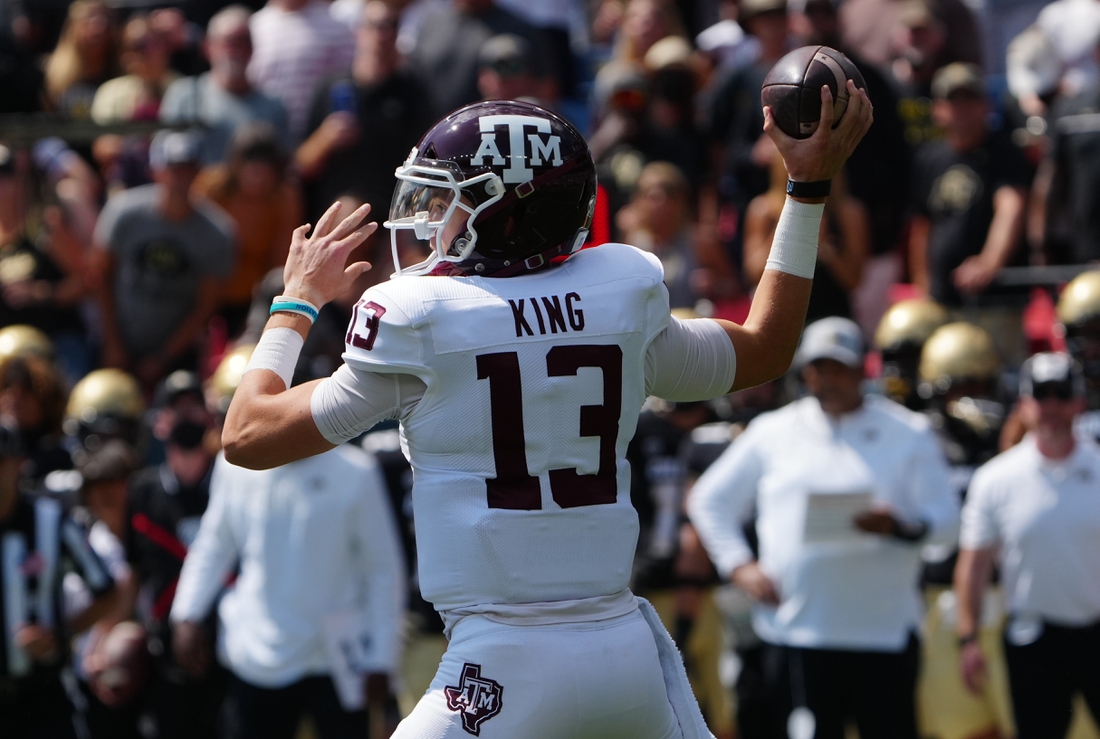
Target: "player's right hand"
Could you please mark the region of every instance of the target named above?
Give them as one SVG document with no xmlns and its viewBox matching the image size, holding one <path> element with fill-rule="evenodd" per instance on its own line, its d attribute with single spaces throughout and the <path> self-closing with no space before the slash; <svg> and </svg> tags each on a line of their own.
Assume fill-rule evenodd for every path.
<svg viewBox="0 0 1100 739">
<path fill-rule="evenodd" d="M 767 605 L 778 606 L 780 602 L 780 596 L 774 583 L 760 567 L 758 563 L 754 561 L 737 567 L 733 572 L 731 578 L 733 584 L 740 588 L 754 600 Z"/>
<path fill-rule="evenodd" d="M 780 152 L 791 180 L 802 182 L 811 182 L 831 179 L 838 174 L 849 157 L 870 127 L 873 121 L 872 106 L 865 91 L 857 88 L 852 80 L 847 80 L 849 99 L 845 112 L 837 127 L 833 129 L 833 96 L 828 86 L 823 86 L 821 93 L 821 112 L 819 124 L 813 135 L 805 139 L 796 139 L 783 132 L 776 123 L 768 106 L 764 108 L 765 119 L 764 130 L 774 141 Z"/>
<path fill-rule="evenodd" d="M 970 642 L 963 645 L 960 650 L 960 668 L 962 680 L 970 692 L 981 695 L 985 688 L 987 673 L 986 663 L 980 647 L 976 642 Z"/>
<path fill-rule="evenodd" d="M 371 210 L 369 203 L 361 206 L 337 224 L 341 206 L 337 201 L 322 216 L 312 234 L 308 236 L 310 225 L 306 224 L 293 231 L 292 242 L 284 269 L 284 296 L 308 301 L 317 307 L 323 306 L 348 290 L 356 279 L 372 267 L 367 261 L 360 261 L 346 265 L 350 252 L 366 240 L 378 227 L 377 221 L 360 225 Z"/>
</svg>

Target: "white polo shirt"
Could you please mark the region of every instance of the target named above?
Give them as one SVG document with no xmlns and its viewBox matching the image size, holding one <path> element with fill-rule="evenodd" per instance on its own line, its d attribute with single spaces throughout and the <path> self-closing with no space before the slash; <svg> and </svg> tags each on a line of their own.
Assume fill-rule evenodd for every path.
<svg viewBox="0 0 1100 739">
<path fill-rule="evenodd" d="M 1021 617 L 1039 618 L 1062 625 L 1081 626 L 1100 620 L 1100 448 L 1091 443 L 1078 443 L 1074 452 L 1064 460 L 1050 460 L 1041 454 L 1033 437 L 1029 435 L 1017 446 L 994 458 L 975 473 L 963 512 L 960 542 L 964 549 L 981 549 L 999 545 L 1003 587 L 1009 612 Z"/>
<path fill-rule="evenodd" d="M 695 484 L 688 501 L 689 515 L 717 569 L 726 577 L 753 557 L 739 526 L 756 502 L 760 567 L 775 581 L 782 601 L 778 608 L 759 605 L 754 611 L 754 625 L 760 637 L 769 643 L 812 648 L 900 651 L 920 622 L 922 607 L 917 587 L 922 543 L 952 542 L 957 531 L 958 503 L 942 451 L 926 419 L 884 398 L 867 395 L 862 408 L 838 418 L 827 417 L 816 398 L 805 398 L 755 420 Z M 920 544 L 851 530 L 844 540 L 823 542 L 808 536 L 807 518 L 812 496 L 820 503 L 828 495 L 870 493 L 873 504 L 887 506 L 902 520 L 927 522 L 930 534 Z M 850 523 L 850 513 L 844 511 L 841 524 Z"/>
</svg>

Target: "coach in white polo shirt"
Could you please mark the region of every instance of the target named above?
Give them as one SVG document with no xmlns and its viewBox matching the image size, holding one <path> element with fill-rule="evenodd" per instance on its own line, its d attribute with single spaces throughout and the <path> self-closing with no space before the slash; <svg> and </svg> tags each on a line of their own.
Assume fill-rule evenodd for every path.
<svg viewBox="0 0 1100 739">
<path fill-rule="evenodd" d="M 825 739 L 843 737 L 846 720 L 856 721 L 862 739 L 916 739 L 914 695 L 920 657 L 916 634 L 922 615 L 917 586 L 921 544 L 952 541 L 957 529 L 958 507 L 942 452 L 925 419 L 890 400 L 862 393 L 864 349 L 858 325 L 844 318 L 825 318 L 807 327 L 796 359 L 810 396 L 756 419 L 699 480 L 689 497 L 689 515 L 718 570 L 758 601 L 753 624 L 766 645 L 764 678 L 775 705 L 773 735 Z M 755 559 L 740 529 L 754 502 L 758 513 L 759 561 Z"/>
<path fill-rule="evenodd" d="M 1072 698 L 1080 690 L 1094 716 L 1100 716 L 1100 447 L 1074 436 L 1074 420 L 1085 408 L 1083 378 L 1068 354 L 1035 354 L 1022 369 L 1020 411 L 1031 431 L 1017 446 L 992 459 L 975 473 L 964 510 L 955 583 L 959 606 L 958 625 L 963 679 L 974 691 L 982 688 L 985 666 L 976 638 L 982 600 L 996 560 L 999 564 L 1010 619 L 1005 634 L 1005 649 L 1018 739 L 1063 738 L 1070 726 Z"/>
</svg>

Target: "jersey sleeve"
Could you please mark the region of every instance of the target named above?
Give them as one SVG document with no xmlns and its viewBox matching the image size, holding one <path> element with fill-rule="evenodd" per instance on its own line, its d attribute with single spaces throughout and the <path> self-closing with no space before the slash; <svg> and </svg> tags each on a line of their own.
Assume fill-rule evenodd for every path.
<svg viewBox="0 0 1100 739">
<path fill-rule="evenodd" d="M 665 400 L 681 402 L 712 399 L 728 393 L 733 384 L 736 370 L 736 356 L 733 344 L 723 328 L 716 322 L 709 319 L 682 320 L 673 318 L 650 344 L 646 354 L 645 374 L 647 394 L 654 395 Z"/>
<path fill-rule="evenodd" d="M 367 290 L 354 307 L 345 340 L 344 361 L 354 368 L 372 372 L 413 374 L 422 377 L 430 373 L 425 363 L 425 353 L 421 331 L 423 324 L 418 324 L 389 288 L 395 283 L 389 283 L 384 286 L 377 286 Z"/>
</svg>

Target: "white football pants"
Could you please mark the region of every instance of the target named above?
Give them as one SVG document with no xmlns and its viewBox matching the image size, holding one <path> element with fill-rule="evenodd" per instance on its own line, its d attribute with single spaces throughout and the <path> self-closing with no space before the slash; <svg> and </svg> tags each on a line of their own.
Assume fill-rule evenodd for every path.
<svg viewBox="0 0 1100 739">
<path fill-rule="evenodd" d="M 492 622 L 481 616 L 469 616 L 458 623 L 431 686 L 408 717 L 403 720 L 391 739 L 465 739 L 474 735 L 486 739 L 678 739 L 683 736 L 667 696 L 653 633 L 638 610 L 625 615 L 601 621 L 535 626 L 515 626 Z"/>
</svg>

